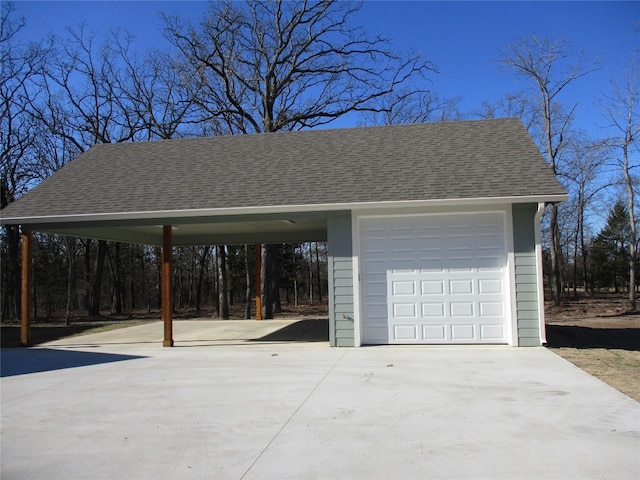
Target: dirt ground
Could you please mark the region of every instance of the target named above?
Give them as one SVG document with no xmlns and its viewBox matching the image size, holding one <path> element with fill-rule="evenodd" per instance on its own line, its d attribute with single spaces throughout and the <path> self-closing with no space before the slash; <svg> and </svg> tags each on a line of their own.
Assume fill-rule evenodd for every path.
<svg viewBox="0 0 640 480">
<path fill-rule="evenodd" d="M 640 314 L 627 312 L 624 295 L 600 294 L 592 298 L 582 298 L 578 300 L 566 299 L 559 308 L 547 304 L 546 315 L 548 348 L 582 369 L 636 400 L 640 402 Z"/>
<path fill-rule="evenodd" d="M 640 402 L 640 313 L 630 313 L 626 311 L 625 296 L 610 294 L 601 294 L 594 297 L 575 300 L 565 299 L 560 308 L 547 303 L 546 314 L 548 348 L 577 366 L 636 400 Z M 62 319 L 48 319 L 44 321 L 34 322 L 32 329 L 33 344 L 37 344 L 72 335 L 78 335 L 154 321 L 160 319 L 160 312 L 122 316 L 106 316 L 96 319 L 76 318 L 66 327 Z M 327 304 L 313 306 L 286 306 L 276 318 L 315 318 L 327 316 Z M 19 346 L 20 327 L 16 324 L 2 324 L 0 338 L 2 348 Z M 189 311 L 174 313 L 175 320 L 200 318 L 204 320 L 214 318 L 214 312 L 204 312 L 199 315 Z M 230 312 L 233 319 L 242 319 L 244 314 L 242 306 L 235 306 Z"/>
</svg>

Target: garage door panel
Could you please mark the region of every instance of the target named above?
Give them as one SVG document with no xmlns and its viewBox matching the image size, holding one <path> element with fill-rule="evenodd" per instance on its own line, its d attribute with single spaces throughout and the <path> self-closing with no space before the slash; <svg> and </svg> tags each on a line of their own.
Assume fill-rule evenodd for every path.
<svg viewBox="0 0 640 480">
<path fill-rule="evenodd" d="M 506 253 L 504 233 L 504 215 L 500 213 L 477 214 L 432 215 L 360 219 L 368 228 L 361 230 L 361 248 L 363 316 L 363 343 L 383 343 L 382 324 L 387 326 L 386 343 L 507 343 L 507 308 Z M 367 235 L 375 236 L 372 242 L 367 242 Z M 379 301 L 384 289 L 385 296 Z"/>
<path fill-rule="evenodd" d="M 452 302 L 448 305 L 450 305 L 450 317 L 453 319 L 461 317 L 474 317 L 474 302 Z"/>
<path fill-rule="evenodd" d="M 367 343 L 376 344 L 385 344 L 389 343 L 388 331 L 388 327 L 386 323 L 383 325 L 369 325 L 365 327 L 364 333 Z"/>
<path fill-rule="evenodd" d="M 413 303 L 398 303 L 394 302 L 392 305 L 393 319 L 402 318 L 400 319 L 408 318 L 417 318 L 416 304 L 412 302 Z"/>
<path fill-rule="evenodd" d="M 421 306 L 422 316 L 427 318 L 438 317 L 445 317 L 446 306 L 445 302 L 435 302 L 433 303 L 422 303 Z"/>
<path fill-rule="evenodd" d="M 503 281 L 500 279 L 478 279 L 478 293 L 482 295 L 489 294 L 504 294 Z"/>
<path fill-rule="evenodd" d="M 475 237 L 476 242 L 475 247 L 479 250 L 484 250 L 495 251 L 502 244 L 500 235 L 496 233 L 478 234 Z"/>
<path fill-rule="evenodd" d="M 422 336 L 423 340 L 432 342 L 437 343 L 441 343 L 447 339 L 446 332 L 446 326 L 443 324 L 429 324 L 427 325 L 422 325 Z"/>
<path fill-rule="evenodd" d="M 434 257 L 432 258 L 424 258 L 419 261 L 420 271 L 423 273 L 439 273 L 444 271 L 444 263 L 442 257 Z"/>
<path fill-rule="evenodd" d="M 460 280 L 451 280 L 449 283 L 449 292 L 451 295 L 468 294 L 473 293 L 473 281 L 470 279 L 462 279 Z"/>
<path fill-rule="evenodd" d="M 503 339 L 505 335 L 504 326 L 500 324 L 495 324 L 493 325 L 480 325 L 480 330 L 481 334 L 480 336 L 482 340 L 499 341 Z"/>
<path fill-rule="evenodd" d="M 408 324 L 406 325 L 395 325 L 393 330 L 394 334 L 394 340 L 401 341 L 409 341 L 411 342 L 419 340 L 418 333 L 418 327 L 414 324 Z"/>
<path fill-rule="evenodd" d="M 387 263 L 386 259 L 367 259 L 363 261 L 362 270 L 363 274 L 367 276 L 377 274 L 383 275 L 386 279 L 387 269 Z"/>
<path fill-rule="evenodd" d="M 498 256 L 480 256 L 476 258 L 476 264 L 479 271 L 497 271 L 503 268 L 503 259 Z"/>
<path fill-rule="evenodd" d="M 471 235 L 467 234 L 460 234 L 456 235 L 449 235 L 447 238 L 447 246 L 448 250 L 452 252 L 459 251 L 470 251 L 472 248 L 470 243 Z"/>
<path fill-rule="evenodd" d="M 367 296 L 377 298 L 379 297 L 386 298 L 387 294 L 387 287 L 386 280 L 381 281 L 368 281 L 364 282 L 364 287 L 367 292 Z"/>
<path fill-rule="evenodd" d="M 443 248 L 441 241 L 444 236 L 444 232 L 440 231 L 436 232 L 431 232 L 425 233 L 419 230 L 418 229 L 417 235 L 419 239 L 421 251 L 441 251 Z"/>
<path fill-rule="evenodd" d="M 364 242 L 363 247 L 368 253 L 373 255 L 377 253 L 382 254 L 386 254 L 387 248 L 388 239 L 383 237 L 379 238 L 367 238 Z"/>
<path fill-rule="evenodd" d="M 400 295 L 416 295 L 416 282 L 411 280 L 406 280 L 404 281 L 392 281 L 392 294 L 397 296 Z"/>
<path fill-rule="evenodd" d="M 431 242 L 435 243 L 435 240 L 423 239 L 419 239 L 420 244 L 419 253 L 420 257 L 423 258 L 423 262 L 425 260 L 441 259 L 443 257 L 443 253 L 445 249 L 441 247 L 434 247 L 428 246 Z M 438 240 L 439 243 L 442 240 Z"/>
<path fill-rule="evenodd" d="M 503 306 L 502 302 L 479 302 L 479 312 L 481 317 L 485 318 L 491 316 L 500 316 L 504 315 Z"/>
<path fill-rule="evenodd" d="M 458 341 L 471 342 L 476 340 L 475 329 L 475 324 L 455 324 L 451 326 L 451 339 Z"/>
<path fill-rule="evenodd" d="M 416 261 L 411 259 L 405 258 L 400 258 L 396 257 L 391 259 L 391 266 L 390 270 L 392 274 L 411 274 L 416 272 Z"/>
<path fill-rule="evenodd" d="M 477 266 L 474 259 L 470 256 L 464 257 L 458 255 L 454 256 L 449 256 L 449 262 L 447 262 L 448 270 L 454 272 L 468 272 L 472 271 L 474 267 L 478 267 Z"/>
<path fill-rule="evenodd" d="M 422 296 L 433 295 L 443 295 L 445 291 L 444 282 L 443 280 L 422 280 L 420 283 L 421 288 L 420 292 Z"/>
<path fill-rule="evenodd" d="M 408 236 L 391 236 L 391 244 L 389 249 L 392 254 L 403 253 L 413 253 L 415 248 L 416 242 L 416 238 L 413 234 Z"/>
<path fill-rule="evenodd" d="M 386 321 L 388 316 L 387 303 L 380 301 L 380 296 L 375 296 L 375 298 L 366 298 L 366 302 L 365 313 L 369 320 L 380 319 Z"/>
</svg>

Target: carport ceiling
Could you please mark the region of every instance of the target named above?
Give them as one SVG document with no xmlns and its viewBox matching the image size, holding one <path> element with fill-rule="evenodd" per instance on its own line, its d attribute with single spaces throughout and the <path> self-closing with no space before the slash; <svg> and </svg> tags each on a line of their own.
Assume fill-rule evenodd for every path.
<svg viewBox="0 0 640 480">
<path fill-rule="evenodd" d="M 172 225 L 173 246 L 206 245 L 214 244 L 285 243 L 293 243 L 309 241 L 327 241 L 327 212 L 306 212 L 277 214 L 189 217 L 137 218 L 107 221 L 50 223 L 29 225 L 30 229 L 45 233 L 66 235 L 129 243 L 156 245 L 162 245 L 162 225 Z"/>
</svg>

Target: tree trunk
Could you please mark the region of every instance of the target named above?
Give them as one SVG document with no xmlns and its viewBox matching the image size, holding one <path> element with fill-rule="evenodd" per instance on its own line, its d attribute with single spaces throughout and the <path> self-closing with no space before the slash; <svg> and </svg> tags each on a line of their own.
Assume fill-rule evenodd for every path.
<svg viewBox="0 0 640 480">
<path fill-rule="evenodd" d="M 298 282 L 297 277 L 296 254 L 296 246 L 295 244 L 292 246 L 293 254 L 292 260 L 293 264 L 293 277 L 294 299 L 294 306 L 298 306 L 299 302 L 298 297 Z"/>
<path fill-rule="evenodd" d="M 309 282 L 309 304 L 312 305 L 314 304 L 313 283 L 313 256 L 311 247 L 311 243 L 309 243 L 309 278 L 308 276 Z"/>
<path fill-rule="evenodd" d="M 112 269 L 113 267 L 113 311 L 117 314 L 122 314 L 123 310 L 123 293 L 124 287 L 122 279 L 121 252 L 121 244 L 117 241 L 115 244 Z"/>
<path fill-rule="evenodd" d="M 4 267 L 8 273 L 7 280 L 7 295 L 3 295 L 2 302 L 2 310 L 3 318 L 7 319 L 11 318 L 17 320 L 19 319 L 21 290 L 21 286 L 20 267 L 21 263 L 20 256 L 20 232 L 17 226 L 6 226 L 7 256 L 7 265 Z"/>
<path fill-rule="evenodd" d="M 261 287 L 261 307 L 262 311 L 261 316 L 262 319 L 273 319 L 272 289 L 271 288 L 271 270 L 268 265 L 272 262 L 271 256 L 272 254 L 272 250 L 269 245 L 262 244 L 261 247 L 261 254 L 262 258 L 260 275 Z"/>
<path fill-rule="evenodd" d="M 218 246 L 217 249 L 218 271 L 218 284 L 219 312 L 219 317 L 222 319 L 229 319 L 228 289 L 227 278 L 227 270 L 226 251 L 225 246 Z"/>
<path fill-rule="evenodd" d="M 141 250 L 142 247 L 138 246 L 131 246 L 129 250 L 130 252 L 130 257 L 131 273 L 129 278 L 130 306 L 131 311 L 135 311 L 137 306 L 137 300 L 138 296 L 136 290 L 136 285 L 139 280 L 136 280 L 136 275 L 137 271 L 136 266 L 136 259 L 138 258 L 138 254 Z M 146 282 L 143 276 L 140 284 L 146 287 Z"/>
<path fill-rule="evenodd" d="M 584 219 L 584 205 L 582 192 L 579 193 L 578 208 L 578 216 L 577 220 L 578 224 L 575 231 L 573 249 L 573 255 L 574 259 L 573 264 L 573 297 L 576 301 L 578 297 L 577 293 L 578 273 L 578 255 L 579 251 L 583 257 L 584 253 L 584 248 L 579 249 L 579 247 L 584 245 L 580 242 L 584 235 L 584 229 L 583 225 Z M 585 282 L 584 289 L 585 295 L 587 290 L 586 282 Z"/>
<path fill-rule="evenodd" d="M 246 303 L 245 310 L 245 319 L 251 319 L 251 278 L 249 260 L 249 252 L 248 247 L 245 243 L 244 248 L 244 257 L 245 279 L 246 285 L 245 298 L 246 296 L 245 303 Z"/>
<path fill-rule="evenodd" d="M 68 270 L 67 271 L 67 300 L 65 318 L 65 325 L 69 325 L 70 323 L 72 313 L 74 306 L 75 282 L 75 249 L 76 247 L 75 238 L 66 237 L 65 240 L 66 245 L 67 261 Z"/>
<path fill-rule="evenodd" d="M 629 252 L 629 302 L 631 310 L 636 311 L 636 291 L 635 287 L 636 283 L 637 247 L 637 235 L 635 217 L 635 212 L 633 182 L 629 169 L 628 148 L 628 144 L 625 142 L 623 150 L 624 173 L 628 199 L 628 210 L 631 233 Z"/>
<path fill-rule="evenodd" d="M 587 258 L 589 254 L 587 248 L 585 247 L 584 226 L 584 222 L 580 231 L 580 244 L 583 273 L 584 292 L 585 296 L 590 296 L 592 292 L 591 286 L 589 283 L 588 266 L 588 262 Z"/>
<path fill-rule="evenodd" d="M 98 248 L 93 277 L 93 281 L 91 291 L 91 300 L 89 312 L 89 316 L 94 317 L 100 316 L 100 299 L 105 259 L 107 250 L 107 242 L 103 240 L 98 240 Z"/>
<path fill-rule="evenodd" d="M 577 287 L 578 279 L 578 266 L 577 268 L 578 262 L 578 241 L 579 233 L 577 229 L 574 236 L 573 255 L 574 260 L 573 263 L 573 270 L 572 274 L 573 280 L 573 299 L 576 300 L 578 299 Z"/>
<path fill-rule="evenodd" d="M 320 266 L 318 246 L 318 242 L 315 242 L 315 246 L 316 268 L 316 277 L 318 292 L 318 302 L 322 304 L 322 286 L 321 281 Z"/>
<path fill-rule="evenodd" d="M 91 286 L 92 284 L 91 279 L 92 275 L 91 264 L 91 250 L 92 240 L 88 238 L 84 244 L 84 255 L 83 259 L 84 267 L 84 307 L 88 313 L 91 309 Z"/>
<path fill-rule="evenodd" d="M 156 305 L 159 309 L 162 304 L 162 291 L 161 286 L 162 280 L 162 251 L 161 247 L 154 247 L 154 254 L 156 261 L 156 276 L 155 274 L 156 282 L 155 288 L 156 296 Z"/>
<path fill-rule="evenodd" d="M 559 239 L 558 218 L 558 208 L 555 204 L 551 206 L 550 231 L 551 267 L 552 292 L 554 305 L 559 306 L 561 302 L 562 285 L 560 268 L 561 262 L 561 252 Z"/>
<path fill-rule="evenodd" d="M 282 312 L 280 293 L 280 276 L 278 254 L 279 244 L 268 245 L 268 247 L 271 251 L 270 260 L 268 264 L 270 279 L 270 285 L 271 293 L 270 293 L 272 305 L 272 314 Z"/>
<path fill-rule="evenodd" d="M 200 313 L 201 309 L 203 284 L 205 274 L 208 258 L 210 251 L 210 247 L 206 246 L 203 250 L 199 263 L 200 263 L 199 268 L 197 285 L 196 292 L 195 305 L 196 313 Z"/>
</svg>

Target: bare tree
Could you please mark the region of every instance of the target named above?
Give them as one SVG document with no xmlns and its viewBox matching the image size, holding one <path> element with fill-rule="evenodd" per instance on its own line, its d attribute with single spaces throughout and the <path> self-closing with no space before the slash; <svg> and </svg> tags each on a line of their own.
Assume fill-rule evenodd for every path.
<svg viewBox="0 0 640 480">
<path fill-rule="evenodd" d="M 201 110 L 203 122 L 215 121 L 224 134 L 265 133 L 314 127 L 325 124 L 351 112 L 381 111 L 376 101 L 400 89 L 416 76 L 424 75 L 434 67 L 416 55 L 410 56 L 396 55 L 389 47 L 389 42 L 381 37 L 371 37 L 350 23 L 360 6 L 357 2 L 313 1 L 290 2 L 279 0 L 241 3 L 226 1 L 213 3 L 198 24 L 184 22 L 176 16 L 164 15 L 165 35 L 180 53 L 181 76 L 192 92 L 191 96 Z M 277 261 L 276 246 L 268 245 L 262 247 L 263 261 L 263 318 L 271 318 L 277 299 L 268 298 L 275 281 L 267 272 L 278 271 L 272 265 Z"/>
<path fill-rule="evenodd" d="M 135 117 L 141 121 L 142 138 L 147 140 L 156 139 L 166 139 L 186 136 L 195 132 L 193 125 L 197 120 L 191 91 L 187 88 L 188 82 L 184 81 L 181 70 L 175 67 L 173 58 L 170 53 L 158 50 L 152 50 L 140 57 L 132 47 L 132 37 L 125 32 L 117 31 L 111 35 L 111 40 L 106 47 L 111 57 L 119 59 L 117 63 L 109 62 L 107 67 L 118 69 L 109 73 L 115 89 L 118 93 L 113 100 L 118 103 L 121 110 L 135 112 Z"/>
<path fill-rule="evenodd" d="M 623 77 L 622 84 L 611 81 L 611 94 L 606 97 L 606 103 L 603 107 L 605 114 L 609 120 L 611 129 L 614 133 L 605 142 L 614 149 L 614 162 L 617 168 L 621 171 L 627 198 L 627 206 L 631 231 L 629 265 L 629 301 L 631 309 L 636 310 L 637 248 L 638 236 L 636 222 L 635 207 L 636 181 L 632 172 L 640 166 L 640 162 L 637 156 L 640 145 L 640 87 L 638 51 L 636 50 Z"/>
<path fill-rule="evenodd" d="M 568 164 L 562 175 L 571 193 L 571 201 L 568 210 L 574 217 L 573 242 L 573 294 L 577 299 L 577 285 L 581 281 L 584 286 L 585 294 L 590 295 L 590 284 L 588 276 L 588 258 L 589 254 L 588 243 L 588 233 L 589 229 L 588 212 L 594 201 L 611 184 L 604 171 L 606 156 L 606 150 L 600 142 L 594 142 L 574 135 L 567 147 Z M 578 265 L 580 261 L 582 279 L 578 279 Z"/>
<path fill-rule="evenodd" d="M 24 19 L 13 17 L 14 7 L 12 3 L 4 4 L 0 16 L 0 209 L 4 208 L 24 193 L 39 175 L 38 158 L 36 151 L 36 146 L 43 133 L 27 109 L 28 103 L 39 93 L 33 81 L 44 66 L 48 51 L 42 44 L 21 44 L 17 35 L 24 26 Z M 14 226 L 5 227 L 6 256 L 3 263 L 2 274 L 3 290 L 1 311 L 4 318 L 17 317 L 20 288 L 19 265 L 19 228 Z"/>
<path fill-rule="evenodd" d="M 210 118 L 226 118 L 233 133 L 263 133 L 312 127 L 325 124 L 349 112 L 379 110 L 373 101 L 394 92 L 417 74 L 423 74 L 435 68 L 417 56 L 402 57 L 393 53 L 388 46 L 388 41 L 380 37 L 370 38 L 348 22 L 361 6 L 357 3 L 329 1 L 315 2 L 254 1 L 245 5 L 226 1 L 213 3 L 199 25 L 183 24 L 178 17 L 164 16 L 167 38 L 182 54 L 185 79 L 191 80 L 191 87 L 199 93 L 195 98 Z"/>
<path fill-rule="evenodd" d="M 458 107 L 462 97 L 441 98 L 436 93 L 414 87 L 393 93 L 380 99 L 378 103 L 378 111 L 372 112 L 366 112 L 362 114 L 364 125 L 391 125 L 460 120 L 463 116 Z"/>
<path fill-rule="evenodd" d="M 529 80 L 535 93 L 532 103 L 536 108 L 530 131 L 539 141 L 540 148 L 554 173 L 559 174 L 562 168 L 561 162 L 563 150 L 569 137 L 569 129 L 577 103 L 566 112 L 559 102 L 559 96 L 567 86 L 595 70 L 585 66 L 582 54 L 574 49 L 566 41 L 541 38 L 532 35 L 515 41 L 502 52 L 499 62 L 510 71 Z M 550 221 L 549 225 L 552 287 L 553 299 L 556 305 L 560 305 L 562 288 L 561 273 L 562 255 L 558 222 L 558 207 L 553 203 L 550 207 Z"/>
<path fill-rule="evenodd" d="M 97 44 L 96 35 L 87 31 L 83 24 L 69 29 L 65 39 L 52 39 L 59 47 L 53 51 L 38 85 L 43 91 L 42 97 L 29 103 L 30 114 L 63 144 L 65 151 L 71 152 L 66 158 L 71 159 L 95 144 L 130 141 L 136 138 L 142 128 L 142 120 L 137 111 L 127 100 L 122 91 L 126 83 L 123 77 L 123 51 L 114 49 L 112 45 L 128 45 L 125 32 L 115 32 L 101 45 Z M 89 314 L 96 317 L 100 312 L 100 294 L 107 248 L 106 242 L 102 240 L 98 242 L 98 249 L 93 271 L 89 307 Z M 118 264 L 120 259 L 114 258 L 114 264 Z M 125 40 L 119 40 L 124 35 Z"/>
<path fill-rule="evenodd" d="M 98 143 L 114 143 L 133 140 L 141 128 L 141 120 L 131 105 L 125 104 L 122 98 L 122 91 L 118 88 L 122 83 L 116 75 L 122 70 L 117 64 L 123 60 L 116 56 L 113 49 L 107 47 L 114 39 L 107 39 L 103 45 L 97 45 L 96 34 L 87 32 L 84 23 L 69 29 L 67 37 L 54 40 L 59 47 L 54 51 L 45 73 L 42 77 L 41 86 L 45 92 L 44 101 L 31 103 L 30 107 L 34 116 L 56 135 L 67 140 L 74 145 L 78 154 Z"/>
<path fill-rule="evenodd" d="M 480 108 L 472 113 L 475 117 L 487 119 L 489 118 L 510 117 L 519 118 L 528 130 L 532 131 L 535 123 L 536 109 L 525 92 L 520 92 L 516 93 L 507 93 L 504 98 L 492 103 L 485 101 L 481 104 Z"/>
<path fill-rule="evenodd" d="M 41 43 L 21 44 L 16 36 L 24 26 L 24 20 L 11 18 L 14 8 L 12 3 L 7 3 L 0 16 L 0 158 L 1 164 L 0 179 L 2 192 L 1 201 L 2 208 L 22 194 L 28 189 L 28 185 L 38 174 L 38 166 L 33 154 L 36 145 L 42 132 L 37 122 L 28 111 L 28 105 L 39 93 L 34 81 L 44 68 L 49 50 Z"/>
</svg>

